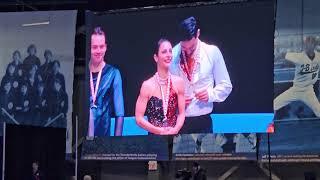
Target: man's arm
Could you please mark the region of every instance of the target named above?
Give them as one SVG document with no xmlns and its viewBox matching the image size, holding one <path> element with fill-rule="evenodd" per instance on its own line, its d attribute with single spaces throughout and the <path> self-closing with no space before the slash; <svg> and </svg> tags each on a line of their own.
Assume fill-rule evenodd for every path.
<svg viewBox="0 0 320 180">
<path fill-rule="evenodd" d="M 299 57 L 301 53 L 291 52 L 287 52 L 285 56 L 285 59 L 296 64 L 299 62 L 300 58 Z"/>
<path fill-rule="evenodd" d="M 208 102 L 222 102 L 228 97 L 232 90 L 232 86 L 228 72 L 221 52 L 218 47 L 213 46 L 215 47 L 214 48 L 210 55 L 212 56 L 213 62 L 213 70 L 214 86 L 211 86 L 207 89 L 209 98 L 208 97 Z"/>
<path fill-rule="evenodd" d="M 115 128 L 114 135 L 116 136 L 120 136 L 122 135 L 123 127 L 123 123 L 124 117 L 123 119 L 124 113 L 124 104 L 122 86 L 122 81 L 121 76 L 119 70 L 116 70 L 113 85 L 113 98 L 115 117 L 116 115 L 115 122 Z"/>
</svg>

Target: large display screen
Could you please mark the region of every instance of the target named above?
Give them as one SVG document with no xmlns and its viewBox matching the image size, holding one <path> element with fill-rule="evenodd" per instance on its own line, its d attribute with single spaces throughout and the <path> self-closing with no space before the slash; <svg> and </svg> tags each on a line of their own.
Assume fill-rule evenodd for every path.
<svg viewBox="0 0 320 180">
<path fill-rule="evenodd" d="M 0 112 L 0 135 L 3 136 L 2 128 L 4 123 L 19 125 L 28 125 L 44 127 L 53 127 L 66 128 L 66 154 L 72 154 L 72 114 L 73 110 L 72 105 L 74 70 L 74 47 L 77 11 L 35 11 L 33 12 L 12 12 L 0 13 L 0 39 L 2 43 L 0 45 Z"/>
<path fill-rule="evenodd" d="M 273 42 L 274 18 L 273 2 L 238 3 L 211 5 L 197 5 L 185 7 L 161 8 L 143 8 L 139 10 L 132 10 L 108 12 L 87 12 L 86 16 L 87 32 L 87 91 L 88 107 L 86 127 L 86 135 L 93 136 L 145 135 L 150 134 L 164 135 L 198 133 L 242 133 L 265 132 L 273 118 Z"/>
<path fill-rule="evenodd" d="M 275 116 L 274 121 L 275 129 L 275 133 L 270 136 L 270 142 L 271 160 L 275 162 L 319 162 L 320 158 L 319 130 L 318 130 L 320 113 L 319 92 L 320 40 L 320 23 L 315 23 L 315 20 L 319 18 L 320 14 L 316 7 L 320 5 L 319 1 L 314 0 L 306 2 L 298 1 L 288 6 L 288 0 L 282 0 L 277 2 L 277 12 L 274 45 L 274 104 Z M 267 135 L 261 135 L 260 158 L 264 161 L 268 161 L 268 139 Z"/>
</svg>

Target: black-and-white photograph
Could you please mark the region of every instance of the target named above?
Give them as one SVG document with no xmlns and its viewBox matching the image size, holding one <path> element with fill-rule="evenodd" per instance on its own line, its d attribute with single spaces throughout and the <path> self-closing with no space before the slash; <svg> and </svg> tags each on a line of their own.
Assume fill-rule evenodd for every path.
<svg viewBox="0 0 320 180">
<path fill-rule="evenodd" d="M 319 4 L 318 1 L 310 1 L 304 4 L 305 9 L 301 9 L 300 4 L 292 3 L 289 8 L 286 4 L 287 0 L 278 1 L 277 21 L 275 30 L 274 49 L 274 100 L 275 120 L 284 120 L 317 119 L 320 115 L 319 90 L 319 80 L 320 52 L 320 24 L 314 21 L 320 17 L 320 12 L 311 9 L 315 4 Z M 298 14 L 288 13 L 291 9 L 295 9 L 295 12 L 299 12 Z M 304 14 L 302 19 L 302 13 Z"/>
<path fill-rule="evenodd" d="M 305 161 L 307 162 L 319 160 L 318 156 L 313 156 L 319 154 L 320 146 L 319 140 L 320 112 L 320 106 L 319 99 L 320 95 L 319 78 L 320 56 L 320 23 L 316 20 L 320 18 L 320 14 L 317 8 L 320 4 L 317 0 L 304 1 L 300 0 L 293 1 L 287 0 L 279 0 L 277 3 L 277 13 L 275 30 L 274 49 L 274 105 L 275 117 L 274 119 L 275 133 L 270 135 L 270 148 L 272 156 L 272 160 L 281 162 L 288 161 Z M 267 135 L 261 135 L 259 150 L 260 157 L 264 160 L 268 161 L 268 139 Z M 312 159 L 307 155 L 313 155 Z"/>
<path fill-rule="evenodd" d="M 247 156 L 254 157 L 256 153 L 257 137 L 255 133 L 233 133 L 227 134 L 217 133 L 215 134 L 184 134 L 178 135 L 174 137 L 173 146 L 173 154 L 215 154 L 215 153 L 219 154 L 225 153 L 232 154 L 236 157 L 238 157 L 237 153 L 246 153 L 241 155 Z"/>
<path fill-rule="evenodd" d="M 71 142 L 72 112 L 73 77 L 76 15 L 76 11 L 48 11 L 44 12 L 30 12 L 0 13 L 0 30 L 1 38 L 0 52 L 1 66 L 0 70 L 1 86 L 1 99 L 0 103 L 1 109 L 1 125 L 3 122 L 20 125 L 27 125 L 47 127 L 52 127 L 67 128 L 67 141 Z M 69 148 L 71 153 L 71 143 L 67 143 L 67 153 Z"/>
</svg>

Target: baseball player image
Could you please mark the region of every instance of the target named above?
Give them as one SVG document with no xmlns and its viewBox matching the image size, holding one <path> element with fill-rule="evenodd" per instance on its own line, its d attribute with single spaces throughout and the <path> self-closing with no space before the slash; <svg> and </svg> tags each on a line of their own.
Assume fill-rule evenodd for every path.
<svg viewBox="0 0 320 180">
<path fill-rule="evenodd" d="M 304 41 L 304 51 L 299 53 L 293 52 L 286 52 L 285 59 L 295 64 L 295 73 L 293 82 L 293 86 L 279 95 L 279 96 L 274 99 L 274 110 L 275 112 L 285 106 L 291 103 L 291 102 L 300 101 L 307 105 L 314 113 L 318 117 L 320 117 L 320 104 L 314 91 L 314 85 L 318 79 L 319 68 L 320 62 L 320 54 L 315 51 L 316 43 L 316 39 L 312 36 L 307 36 Z"/>
</svg>

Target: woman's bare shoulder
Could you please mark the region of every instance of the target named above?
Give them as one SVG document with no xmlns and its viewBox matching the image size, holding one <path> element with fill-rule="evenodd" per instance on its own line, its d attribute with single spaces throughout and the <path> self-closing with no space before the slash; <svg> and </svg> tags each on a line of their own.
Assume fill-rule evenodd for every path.
<svg viewBox="0 0 320 180">
<path fill-rule="evenodd" d="M 153 90 L 154 88 L 154 81 L 153 77 L 152 77 L 144 81 L 143 82 L 140 90 L 140 94 L 142 94 L 146 96 L 149 96 Z"/>
</svg>

